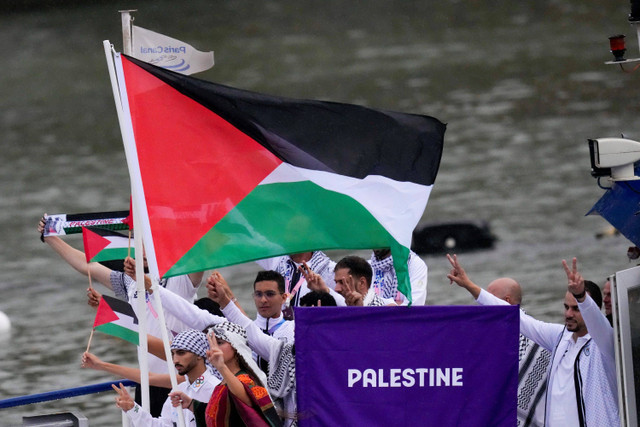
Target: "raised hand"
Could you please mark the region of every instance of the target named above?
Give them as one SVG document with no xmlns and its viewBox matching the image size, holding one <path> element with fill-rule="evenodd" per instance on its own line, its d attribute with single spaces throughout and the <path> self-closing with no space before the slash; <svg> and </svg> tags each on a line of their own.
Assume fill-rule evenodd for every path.
<svg viewBox="0 0 640 427">
<path fill-rule="evenodd" d="M 81 367 L 84 368 L 92 369 L 97 370 L 101 370 L 100 365 L 103 361 L 96 356 L 91 353 L 87 352 L 85 352 L 82 356 L 81 363 Z"/>
<path fill-rule="evenodd" d="M 221 307 L 225 307 L 230 301 L 234 299 L 233 294 L 228 284 L 222 275 L 218 272 L 214 271 L 207 280 L 207 289 L 208 297 L 219 304 Z"/>
<path fill-rule="evenodd" d="M 102 295 L 92 287 L 88 287 L 86 293 L 88 300 L 87 302 L 90 307 L 97 308 L 98 306 Z"/>
<path fill-rule="evenodd" d="M 136 278 L 136 268 L 135 259 L 134 259 L 130 257 L 126 257 L 124 261 L 124 270 L 125 274 L 126 274 L 135 280 Z"/>
<path fill-rule="evenodd" d="M 473 297 L 477 299 L 480 294 L 481 290 L 475 283 L 470 280 L 465 271 L 462 267 L 455 254 L 452 256 L 449 254 L 447 254 L 447 258 L 450 263 L 452 267 L 447 277 L 450 281 L 450 284 L 456 283 L 457 285 L 466 289 L 471 293 Z"/>
<path fill-rule="evenodd" d="M 43 235 L 46 222 L 47 215 L 45 212 L 42 217 L 39 221 L 37 228 L 39 234 L 42 235 Z"/>
<path fill-rule="evenodd" d="M 303 262 L 298 268 L 301 273 L 305 279 L 307 283 L 308 288 L 313 291 L 324 292 L 329 292 L 329 289 L 326 285 L 321 275 L 317 274 L 310 268 L 306 262 Z"/>
<path fill-rule="evenodd" d="M 224 360 L 224 356 L 222 351 L 219 347 L 217 343 L 217 339 L 212 331 L 206 334 L 208 340 L 210 348 L 206 351 L 207 358 L 212 365 L 220 372 L 225 366 Z"/>
<path fill-rule="evenodd" d="M 582 276 L 577 269 L 577 259 L 574 257 L 572 261 L 572 266 L 573 267 L 569 268 L 568 263 L 563 258 L 562 263 L 563 267 L 567 276 L 568 284 L 568 291 L 574 295 L 579 302 L 583 302 L 585 297 L 585 291 L 584 280 Z"/>
<path fill-rule="evenodd" d="M 112 384 L 112 388 L 118 393 L 115 399 L 116 406 L 124 411 L 128 411 L 132 409 L 135 405 L 135 403 L 133 399 L 122 383 L 119 383 L 119 388 Z"/>
<path fill-rule="evenodd" d="M 356 290 L 355 281 L 353 275 L 349 274 L 344 281 L 345 289 L 344 296 L 346 304 L 350 306 L 363 306 L 364 295 Z"/>
</svg>

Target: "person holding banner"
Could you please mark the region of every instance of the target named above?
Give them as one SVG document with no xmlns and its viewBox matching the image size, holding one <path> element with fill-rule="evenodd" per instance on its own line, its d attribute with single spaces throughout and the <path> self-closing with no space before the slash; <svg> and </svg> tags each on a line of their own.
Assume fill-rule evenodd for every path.
<svg viewBox="0 0 640 427">
<path fill-rule="evenodd" d="M 83 252 L 74 248 L 57 236 L 51 235 L 43 237 L 43 241 L 53 249 L 64 261 L 81 274 L 88 276 L 114 292 L 116 296 L 129 302 L 135 310 L 137 306 L 131 299 L 136 289 L 135 280 L 124 272 L 113 270 L 97 262 L 88 263 Z M 194 273 L 193 275 L 174 278 L 166 282 L 167 289 L 192 303 L 197 292 L 203 273 Z M 164 402 L 170 389 L 150 387 L 150 412 L 155 417 L 160 416 Z M 160 338 L 160 325 L 149 304 L 147 304 L 147 316 L 150 334 Z M 149 356 L 149 371 L 159 373 L 168 373 L 166 362 L 154 356 Z M 187 327 L 175 318 L 168 318 L 169 327 L 177 332 L 183 331 Z M 42 237 L 46 223 L 47 214 L 45 213 L 38 223 L 37 230 Z M 90 303 L 96 300 L 97 295 L 91 286 L 87 291 Z M 136 390 L 136 402 L 141 402 L 140 386 Z"/>
<path fill-rule="evenodd" d="M 590 294 L 597 293 L 594 289 L 590 290 L 585 285 L 585 281 L 577 269 L 577 261 L 575 257 L 570 268 L 566 261 L 562 262 L 568 281 L 567 292 L 564 299 L 565 325 L 548 323 L 537 320 L 520 311 L 520 332 L 551 352 L 551 366 L 548 372 L 546 403 L 545 427 L 602 426 L 620 426 L 617 397 L 617 385 L 613 329 Z M 446 255 L 452 267 L 447 277 L 450 281 L 465 289 L 482 305 L 499 305 L 508 303 L 490 294 L 471 281 L 459 262 L 456 256 Z"/>
</svg>

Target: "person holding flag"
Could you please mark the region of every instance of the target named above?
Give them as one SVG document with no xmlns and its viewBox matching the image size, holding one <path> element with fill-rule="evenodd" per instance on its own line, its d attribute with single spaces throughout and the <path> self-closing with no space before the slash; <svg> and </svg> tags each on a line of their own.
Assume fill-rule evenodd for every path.
<svg viewBox="0 0 640 427">
<path fill-rule="evenodd" d="M 171 352 L 174 364 L 180 377 L 176 391 L 181 391 L 191 398 L 203 401 L 209 401 L 215 388 L 220 382 L 219 375 L 208 363 L 206 359 L 209 344 L 204 333 L 200 331 L 189 329 L 178 334 L 171 343 Z M 129 420 L 133 426 L 169 427 L 177 425 L 178 415 L 176 408 L 172 406 L 170 398 L 166 399 L 159 417 L 152 417 L 150 413 L 142 409 L 132 398 L 124 386 L 121 383 L 119 387 L 113 386 L 117 394 L 116 405 L 125 412 Z M 82 357 L 82 368 L 88 368 L 103 371 L 138 382 L 140 381 L 140 370 L 110 363 L 101 360 L 93 354 L 85 352 Z M 165 374 L 155 374 L 149 379 L 158 385 L 170 385 L 169 376 Z M 184 409 L 184 417 L 187 426 L 196 427 L 196 422 L 193 412 Z"/>
<path fill-rule="evenodd" d="M 85 253 L 71 246 L 57 236 L 44 236 L 43 241 L 57 253 L 64 261 L 81 274 L 90 277 L 112 291 L 118 297 L 127 301 L 136 309 L 136 305 L 132 301 L 136 286 L 133 278 L 121 271 L 113 270 L 97 262 L 88 262 Z M 199 272 L 172 278 L 164 282 L 167 289 L 189 302 L 193 302 L 204 273 Z M 170 389 L 150 387 L 150 411 L 153 416 L 159 416 L 164 402 Z M 149 334 L 157 337 L 161 337 L 160 326 L 157 316 L 150 303 L 147 303 L 147 319 L 149 327 Z M 149 359 L 149 371 L 159 373 L 168 373 L 166 361 L 151 355 Z M 47 214 L 45 213 L 38 223 L 37 230 L 42 237 L 46 223 Z M 184 324 L 179 328 L 177 321 L 167 320 L 178 333 L 187 328 Z M 98 298 L 90 283 L 88 291 L 90 298 Z M 139 387 L 136 387 L 136 401 L 141 403 L 141 395 Z M 90 255 L 89 260 L 94 257 Z M 141 313 L 136 313 L 139 317 Z"/>
</svg>

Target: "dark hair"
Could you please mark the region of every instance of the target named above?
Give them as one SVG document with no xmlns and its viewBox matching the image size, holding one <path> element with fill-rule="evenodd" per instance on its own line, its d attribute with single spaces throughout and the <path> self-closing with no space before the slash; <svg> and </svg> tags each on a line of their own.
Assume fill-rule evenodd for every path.
<svg viewBox="0 0 640 427">
<path fill-rule="evenodd" d="M 354 275 L 357 278 L 364 277 L 366 280 L 368 288 L 371 284 L 371 282 L 373 273 L 370 265 L 365 259 L 358 256 L 346 256 L 337 263 L 334 268 L 334 272 L 340 269 L 348 269 L 350 274 Z"/>
<path fill-rule="evenodd" d="M 601 291 L 597 284 L 589 280 L 584 280 L 585 289 L 589 294 L 594 301 L 598 306 L 600 308 L 602 308 L 602 303 L 603 299 Z"/>
<path fill-rule="evenodd" d="M 205 310 L 215 315 L 219 316 L 224 317 L 224 315 L 221 310 L 219 304 L 207 297 L 204 297 L 194 301 L 194 304 L 201 309 Z"/>
<path fill-rule="evenodd" d="M 285 292 L 285 281 L 283 276 L 279 273 L 275 271 L 271 270 L 262 271 L 258 272 L 254 281 L 253 287 L 255 291 L 255 283 L 263 281 L 275 281 L 277 284 L 278 290 L 281 294 Z"/>
<path fill-rule="evenodd" d="M 337 306 L 335 299 L 333 296 L 326 292 L 311 291 L 300 298 L 299 305 L 307 307 L 317 306 L 318 299 L 320 300 L 321 306 Z"/>
</svg>

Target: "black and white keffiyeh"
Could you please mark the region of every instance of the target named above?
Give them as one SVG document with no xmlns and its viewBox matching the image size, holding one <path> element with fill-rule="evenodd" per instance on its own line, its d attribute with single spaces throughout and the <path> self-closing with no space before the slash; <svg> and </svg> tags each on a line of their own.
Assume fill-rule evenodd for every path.
<svg viewBox="0 0 640 427">
<path fill-rule="evenodd" d="M 519 377 L 518 392 L 517 415 L 517 426 L 528 427 L 540 426 L 537 421 L 544 422 L 545 399 L 547 388 L 547 371 L 551 358 L 551 353 L 523 335 L 520 335 L 519 348 Z"/>
<path fill-rule="evenodd" d="M 253 377 L 258 379 L 261 386 L 266 387 L 267 381 L 266 375 L 258 366 L 252 356 L 252 352 L 247 343 L 247 334 L 245 329 L 239 325 L 229 322 L 223 322 L 213 326 L 208 330 L 211 332 L 219 339 L 230 343 L 250 371 Z"/>
<path fill-rule="evenodd" d="M 202 332 L 194 329 L 190 329 L 183 331 L 176 335 L 171 344 L 171 349 L 182 350 L 186 350 L 206 359 L 206 353 L 209 348 L 209 346 L 206 335 Z"/>
<path fill-rule="evenodd" d="M 373 253 L 369 261 L 373 271 L 373 274 L 371 287 L 376 290 L 376 294 L 385 299 L 395 299 L 398 292 L 398 285 L 397 276 L 393 264 L 393 257 L 389 256 L 381 260 L 376 257 L 375 253 Z M 410 261 L 412 255 L 410 252 L 408 260 Z"/>
</svg>

